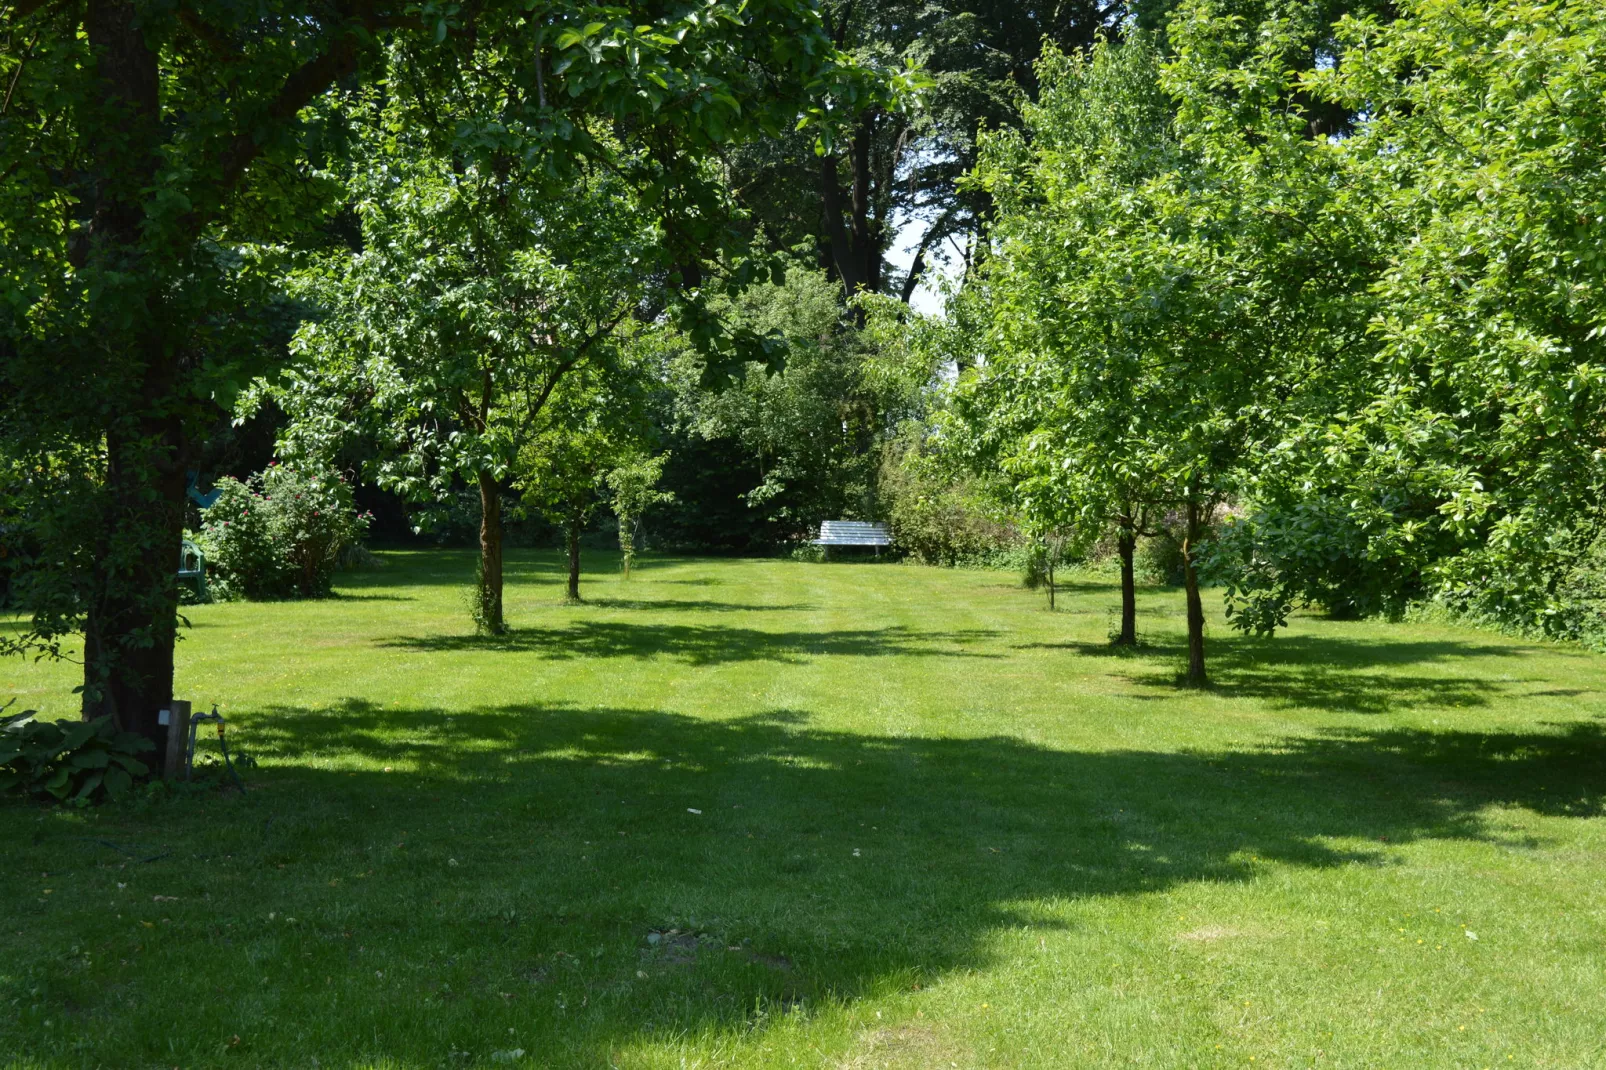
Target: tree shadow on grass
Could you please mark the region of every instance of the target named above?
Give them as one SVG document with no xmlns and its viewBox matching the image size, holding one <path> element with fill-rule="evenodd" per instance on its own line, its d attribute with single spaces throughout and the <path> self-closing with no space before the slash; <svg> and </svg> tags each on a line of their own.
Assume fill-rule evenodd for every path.
<svg viewBox="0 0 1606 1070">
<path fill-rule="evenodd" d="M 646 710 L 530 705 L 469 710 L 383 709 L 351 699 L 334 709 L 277 708 L 240 720 L 235 734 L 265 765 L 250 795 L 206 804 L 211 816 L 178 806 L 145 817 L 143 835 L 170 845 L 174 855 L 141 869 L 141 887 L 179 887 L 210 900 L 204 921 L 162 934 L 171 956 L 145 955 L 120 975 L 119 1002 L 65 967 L 50 981 L 52 998 L 76 1001 L 117 1036 L 108 1015 L 144 1015 L 152 1042 L 193 1034 L 195 1021 L 232 1021 L 240 1001 L 321 1041 L 319 1059 L 435 1064 L 453 1049 L 484 1055 L 507 1021 L 552 1065 L 602 1065 L 619 1046 L 716 1030 L 736 1039 L 782 1009 L 926 984 L 952 971 L 988 968 L 1000 930 L 1070 925 L 1053 902 L 1158 892 L 1188 882 L 1244 882 L 1264 858 L 1302 867 L 1389 866 L 1395 846 L 1424 840 L 1501 841 L 1482 811 L 1497 803 L 1570 818 L 1606 812 L 1606 733 L 1599 724 L 1560 725 L 1555 733 L 1350 732 L 1287 740 L 1263 749 L 1200 753 L 1054 751 L 1005 737 L 970 739 L 866 736 L 811 728 L 807 711 L 777 710 L 723 723 Z M 273 937 L 276 954 L 320 983 L 262 987 L 247 935 L 290 908 L 299 920 Z M 159 998 L 188 960 L 184 939 L 241 968 L 210 977 L 181 1004 Z M 37 836 L 17 865 L 36 870 L 36 852 L 59 870 L 69 848 Z M 274 1064 L 297 1061 L 288 1033 L 251 1053 Z M 428 1031 L 398 1024 L 395 1005 L 431 1021 Z"/>
<path fill-rule="evenodd" d="M 1504 684 L 1458 675 L 1407 674 L 1397 671 L 1399 666 L 1443 664 L 1488 657 L 1514 658 L 1528 652 L 1525 648 L 1502 643 L 1455 640 L 1413 641 L 1361 639 L 1333 635 L 1262 638 L 1233 635 L 1208 639 L 1207 662 L 1213 692 L 1229 697 L 1258 699 L 1279 708 L 1302 708 L 1373 714 L 1417 706 L 1480 707 L 1507 689 Z M 1083 656 L 1123 661 L 1132 667 L 1125 675 L 1134 683 L 1155 687 L 1176 685 L 1186 658 L 1186 646 L 1178 639 L 1129 647 L 1083 642 L 1021 644 L 1015 649 L 1059 649 Z"/>
<path fill-rule="evenodd" d="M 586 596 L 584 600 L 584 605 L 601 608 L 640 611 L 694 612 L 788 612 L 817 610 L 818 606 L 806 603 L 769 604 L 725 602 L 709 600 L 643 599 Z"/>
<path fill-rule="evenodd" d="M 818 655 L 874 657 L 903 656 L 1001 658 L 1003 654 L 967 649 L 1000 633 L 989 629 L 918 631 L 901 625 L 875 629 L 837 629 L 829 631 L 772 631 L 722 626 L 651 624 L 605 620 L 578 620 L 564 628 L 517 628 L 502 636 L 489 637 L 469 635 L 399 636 L 377 641 L 382 646 L 431 653 L 444 653 L 470 650 L 536 654 L 550 660 L 671 657 L 694 667 L 745 661 L 766 661 L 794 664 Z"/>
</svg>

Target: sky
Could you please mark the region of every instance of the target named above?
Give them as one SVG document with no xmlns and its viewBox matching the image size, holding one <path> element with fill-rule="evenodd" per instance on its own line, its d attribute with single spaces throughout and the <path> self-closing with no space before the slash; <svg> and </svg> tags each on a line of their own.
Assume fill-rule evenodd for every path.
<svg viewBox="0 0 1606 1070">
<path fill-rule="evenodd" d="M 945 242 L 939 247 L 927 251 L 927 269 L 910 303 L 915 310 L 924 314 L 933 314 L 942 312 L 941 296 L 935 286 L 942 279 L 955 277 L 960 267 L 960 258 L 952 243 Z M 928 224 L 927 220 L 906 218 L 900 221 L 898 233 L 886 257 L 889 266 L 902 273 L 908 270 L 920 240 Z"/>
</svg>

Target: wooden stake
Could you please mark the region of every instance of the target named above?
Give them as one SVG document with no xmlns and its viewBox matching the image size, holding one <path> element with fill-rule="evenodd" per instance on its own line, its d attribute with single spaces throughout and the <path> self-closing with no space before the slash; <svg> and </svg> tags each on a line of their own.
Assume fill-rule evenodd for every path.
<svg viewBox="0 0 1606 1070">
<path fill-rule="evenodd" d="M 184 772 L 190 727 L 191 705 L 190 701 L 174 699 L 169 703 L 166 745 L 162 771 L 165 779 L 180 779 Z"/>
</svg>

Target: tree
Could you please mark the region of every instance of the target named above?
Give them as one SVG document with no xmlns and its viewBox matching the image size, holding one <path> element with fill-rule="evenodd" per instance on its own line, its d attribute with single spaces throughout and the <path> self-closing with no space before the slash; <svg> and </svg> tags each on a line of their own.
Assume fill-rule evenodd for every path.
<svg viewBox="0 0 1606 1070">
<path fill-rule="evenodd" d="M 447 500 L 459 478 L 478 488 L 481 510 L 475 619 L 489 635 L 504 632 L 502 497 L 516 457 L 541 426 L 544 409 L 567 375 L 614 360 L 614 334 L 645 299 L 649 267 L 661 233 L 628 186 L 609 168 L 573 168 L 561 189 L 496 154 L 488 161 L 442 158 L 431 151 L 429 128 L 414 126 L 415 110 L 392 99 L 362 134 L 369 151 L 358 155 L 351 184 L 360 195 L 362 250 L 321 261 L 306 277 L 304 292 L 324 309 L 324 317 L 304 324 L 294 346 L 304 363 L 290 374 L 278 396 L 296 424 L 291 433 L 301 452 L 327 451 L 328 439 L 364 427 L 381 445 L 368 471 L 378 484 L 424 504 Z"/>
<path fill-rule="evenodd" d="M 1342 211 L 1328 217 L 1300 210 L 1298 223 L 1330 247 L 1344 218 L 1371 243 L 1353 305 L 1368 330 L 1340 359 L 1310 364 L 1310 395 L 1321 399 L 1287 427 L 1222 546 L 1241 623 L 1266 631 L 1281 621 L 1291 604 L 1312 600 L 1347 613 L 1399 612 L 1414 599 L 1431 598 L 1515 625 L 1563 636 L 1576 636 L 1583 620 L 1565 595 L 1568 574 L 1590 555 L 1602 529 L 1605 321 L 1596 295 L 1606 281 L 1595 220 L 1606 193 L 1600 97 L 1606 90 L 1606 16 L 1593 4 L 1512 5 L 1434 1 L 1402 5 L 1397 21 L 1352 17 L 1337 28 L 1345 60 L 1328 70 L 1296 75 L 1253 48 L 1219 52 L 1224 20 L 1211 7 L 1192 12 L 1185 34 L 1200 43 L 1194 68 L 1214 82 L 1296 84 L 1310 98 L 1363 115 L 1351 137 L 1319 145 Z M 1234 153 L 1247 161 L 1259 147 L 1245 142 Z"/>
<path fill-rule="evenodd" d="M 122 728 L 160 741 L 157 712 L 171 697 L 177 594 L 173 575 L 181 536 L 186 466 L 197 436 L 276 349 L 270 262 L 252 244 L 264 236 L 287 240 L 322 211 L 326 189 L 304 166 L 319 153 L 298 116 L 329 85 L 363 71 L 375 37 L 420 24 L 401 4 L 279 1 L 177 7 L 134 0 L 100 0 L 86 5 L 22 0 L 6 17 L 0 73 L 7 87 L 0 111 L 0 167 L 7 189 L 0 216 L 0 455 L 31 475 L 11 488 L 27 501 L 22 513 L 42 547 L 21 587 L 34 620 L 27 641 L 54 650 L 73 631 L 84 634 L 84 715 L 109 715 Z"/>
<path fill-rule="evenodd" d="M 554 398 L 540 428 L 520 450 L 514 484 L 521 494 L 521 507 L 542 512 L 564 531 L 568 565 L 566 599 L 572 603 L 580 602 L 581 537 L 597 508 L 603 503 L 609 477 L 638 450 L 646 430 L 642 385 L 630 372 L 640 369 L 604 371 L 593 366 L 567 379 Z"/>
<path fill-rule="evenodd" d="M 619 525 L 619 539 L 622 556 L 622 574 L 625 581 L 630 578 L 641 521 L 648 509 L 655 505 L 668 503 L 674 500 L 673 492 L 658 489 L 669 454 L 650 455 L 644 452 L 631 452 L 605 475 L 612 507 Z"/>
<path fill-rule="evenodd" d="M 978 0 L 957 4 L 936 4 L 903 0 L 834 0 L 822 6 L 825 23 L 838 46 L 868 62 L 889 66 L 918 62 L 926 82 L 918 108 L 871 107 L 863 111 L 831 150 L 817 155 L 808 138 L 786 137 L 750 143 L 735 156 L 735 166 L 743 200 L 772 241 L 787 249 L 806 245 L 817 261 L 850 295 L 861 291 L 896 295 L 907 304 L 941 246 L 950 240 L 967 249 L 990 208 L 984 192 L 959 181 L 976 162 L 978 130 L 1017 125 L 1020 102 L 1036 93 L 1035 62 L 1045 41 L 1068 51 L 1089 45 L 1101 27 L 1118 25 L 1124 5 L 1082 0 L 1045 6 Z M 885 256 L 906 221 L 921 226 L 912 268 L 902 275 L 890 269 Z"/>
<path fill-rule="evenodd" d="M 1188 624 L 1188 683 L 1207 683 L 1200 568 L 1221 506 L 1241 491 L 1269 441 L 1306 399 L 1309 372 L 1340 350 L 1361 328 L 1347 320 L 1351 255 L 1311 241 L 1298 222 L 1333 209 L 1317 146 L 1281 83 L 1189 81 L 1193 68 L 1163 71 L 1154 44 L 1139 33 L 1120 45 L 1101 43 L 1088 57 L 1048 55 L 1040 65 L 1042 101 L 1027 109 L 1024 133 L 1002 132 L 987 142 L 977 177 L 999 204 L 987 267 L 960 297 L 978 367 L 961 379 L 959 410 L 1026 500 L 1057 499 L 1037 511 L 1057 510 L 1087 525 L 1110 522 L 1130 537 L 1165 507 L 1177 517 L 1171 533 L 1182 553 Z M 1239 32 L 1277 53 L 1291 49 L 1290 31 L 1275 24 Z M 1250 156 L 1221 150 L 1221 140 L 1246 126 L 1258 152 Z M 1332 302 L 1308 300 L 1338 279 Z M 1211 48 L 1216 39 L 1201 35 L 1178 45 Z M 1216 108 L 1236 108 L 1230 127 Z"/>
<path fill-rule="evenodd" d="M 824 518 L 876 516 L 875 476 L 885 435 L 902 415 L 906 403 L 899 387 L 876 378 L 871 355 L 840 299 L 840 289 L 821 272 L 794 267 L 783 280 L 713 297 L 709 306 L 735 326 L 757 335 L 775 338 L 786 360 L 779 371 L 753 360 L 741 366 L 721 390 L 703 386 L 699 357 L 681 333 L 657 339 L 674 393 L 675 419 L 686 437 L 725 444 L 721 463 L 740 464 L 742 512 L 754 519 L 758 539 L 772 546 L 796 539 Z M 682 501 L 696 501 L 698 488 L 677 486 Z"/>
</svg>

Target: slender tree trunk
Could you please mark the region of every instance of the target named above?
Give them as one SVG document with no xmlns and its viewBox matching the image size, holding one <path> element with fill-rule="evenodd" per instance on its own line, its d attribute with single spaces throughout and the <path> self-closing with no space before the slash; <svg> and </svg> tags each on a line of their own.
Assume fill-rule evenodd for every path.
<svg viewBox="0 0 1606 1070">
<path fill-rule="evenodd" d="M 1187 507 L 1187 527 L 1182 549 L 1186 595 L 1189 661 L 1185 681 L 1190 686 L 1203 687 L 1208 685 L 1205 662 L 1204 633 L 1204 613 L 1202 607 L 1195 556 L 1202 527 L 1201 509 L 1196 499 L 1190 498 Z"/>
<path fill-rule="evenodd" d="M 1046 569 L 1049 600 L 1049 607 L 1052 613 L 1056 608 L 1055 560 L 1051 555 L 1046 562 Z"/>
<path fill-rule="evenodd" d="M 500 492 L 494 476 L 483 470 L 478 477 L 482 514 L 479 536 L 480 550 L 478 585 L 478 610 L 477 625 L 483 634 L 500 635 L 506 632 L 503 604 L 503 533 Z"/>
<path fill-rule="evenodd" d="M 1121 615 L 1119 635 L 1114 640 L 1115 645 L 1136 646 L 1135 615 L 1135 573 L 1134 560 L 1136 533 L 1129 527 L 1123 527 L 1117 533 L 1117 545 L 1121 570 Z"/>
<path fill-rule="evenodd" d="M 567 597 L 568 602 L 576 603 L 581 601 L 580 588 L 580 521 L 573 520 L 567 525 L 566 534 L 568 562 Z"/>
<path fill-rule="evenodd" d="M 627 522 L 621 521 L 619 531 L 619 539 L 622 555 L 622 579 L 629 581 L 634 552 L 634 534 L 632 528 Z"/>
</svg>

